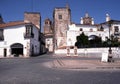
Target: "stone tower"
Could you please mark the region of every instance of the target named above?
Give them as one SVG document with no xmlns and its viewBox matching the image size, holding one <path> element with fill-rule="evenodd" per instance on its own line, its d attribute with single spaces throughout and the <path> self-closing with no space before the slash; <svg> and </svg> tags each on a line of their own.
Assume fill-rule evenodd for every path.
<svg viewBox="0 0 120 84">
<path fill-rule="evenodd" d="M 39 12 L 25 12 L 24 15 L 24 22 L 31 22 L 32 23 L 40 29 L 41 29 L 41 17 Z"/>
<path fill-rule="evenodd" d="M 52 22 L 48 17 L 46 20 L 45 18 L 44 25 L 44 34 L 51 34 L 52 33 L 53 34 Z"/>
<path fill-rule="evenodd" d="M 66 46 L 66 42 L 67 32 L 68 26 L 71 22 L 71 11 L 68 5 L 65 6 L 67 7 L 59 7 L 54 9 L 53 17 L 54 31 L 54 48 L 56 49 L 61 48 Z"/>
</svg>

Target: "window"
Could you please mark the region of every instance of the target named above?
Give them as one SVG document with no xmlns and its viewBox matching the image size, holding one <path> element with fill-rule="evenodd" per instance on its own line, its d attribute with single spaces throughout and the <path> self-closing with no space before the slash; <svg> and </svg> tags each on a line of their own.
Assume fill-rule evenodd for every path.
<svg viewBox="0 0 120 84">
<path fill-rule="evenodd" d="M 119 36 L 120 35 L 119 32 L 119 27 L 118 26 L 114 26 L 114 34 L 115 36 Z"/>
<path fill-rule="evenodd" d="M 33 30 L 33 26 L 31 25 L 26 25 L 26 31 L 24 36 L 27 38 L 34 37 Z"/>
<path fill-rule="evenodd" d="M 83 31 L 82 27 L 81 29 L 80 27 L 80 31 Z"/>
<path fill-rule="evenodd" d="M 61 19 L 62 19 L 62 15 L 59 15 L 58 18 Z"/>
<path fill-rule="evenodd" d="M 118 26 L 114 26 L 114 30 L 115 32 L 119 32 L 119 27 Z"/>
<path fill-rule="evenodd" d="M 93 29 L 90 29 L 90 32 L 93 32 Z"/>
<path fill-rule="evenodd" d="M 31 25 L 26 25 L 26 34 L 31 34 L 33 31 L 33 26 Z"/>
<path fill-rule="evenodd" d="M 100 31 L 104 31 L 104 29 L 102 25 L 101 24 Z"/>
<path fill-rule="evenodd" d="M 0 29 L 0 41 L 3 41 L 4 39 L 3 33 L 3 29 Z"/>
<path fill-rule="evenodd" d="M 49 22 L 47 21 L 45 21 L 45 24 L 49 24 Z"/>
</svg>

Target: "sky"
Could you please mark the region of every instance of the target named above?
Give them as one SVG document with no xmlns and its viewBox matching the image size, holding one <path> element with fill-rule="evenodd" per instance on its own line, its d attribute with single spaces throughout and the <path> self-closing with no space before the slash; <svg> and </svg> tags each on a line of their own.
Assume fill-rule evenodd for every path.
<svg viewBox="0 0 120 84">
<path fill-rule="evenodd" d="M 4 22 L 16 21 L 20 20 L 24 20 L 24 12 L 40 12 L 42 21 L 42 28 L 43 26 L 44 20 L 47 18 L 53 19 L 53 11 L 55 7 L 65 7 L 68 3 L 71 10 L 71 18 L 72 22 L 77 23 L 77 24 L 80 23 L 80 18 L 85 16 L 86 11 L 89 15 L 89 16 L 93 17 L 96 24 L 98 24 L 104 22 L 105 22 L 106 13 L 107 14 L 109 14 L 111 18 L 112 19 L 116 20 L 120 20 L 120 0 L 0 0 L 0 14 L 2 15 Z"/>
</svg>

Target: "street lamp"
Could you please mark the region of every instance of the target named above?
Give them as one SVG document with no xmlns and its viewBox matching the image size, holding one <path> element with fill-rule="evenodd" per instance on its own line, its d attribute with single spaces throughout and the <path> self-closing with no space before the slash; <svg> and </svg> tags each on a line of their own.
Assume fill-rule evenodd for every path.
<svg viewBox="0 0 120 84">
<path fill-rule="evenodd" d="M 111 39 L 110 30 L 112 21 L 108 21 L 109 33 L 108 46 L 109 46 L 108 55 L 108 62 L 112 62 L 112 51 L 111 46 L 112 42 L 111 44 Z"/>
<path fill-rule="evenodd" d="M 109 54 L 112 54 L 111 44 L 112 44 L 110 39 L 108 39 L 108 44 L 109 48 L 108 52 L 109 50 Z"/>
</svg>

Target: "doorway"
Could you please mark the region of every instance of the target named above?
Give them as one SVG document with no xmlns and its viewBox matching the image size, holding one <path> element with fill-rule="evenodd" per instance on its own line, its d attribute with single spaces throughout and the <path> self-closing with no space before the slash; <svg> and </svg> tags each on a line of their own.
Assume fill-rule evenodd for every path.
<svg viewBox="0 0 120 84">
<path fill-rule="evenodd" d="M 7 50 L 8 49 L 4 48 L 4 57 L 8 56 L 7 55 Z"/>
<path fill-rule="evenodd" d="M 19 57 L 19 55 L 23 55 L 23 45 L 19 43 L 14 43 L 16 44 L 11 45 L 11 54 L 15 56 L 13 57 Z"/>
</svg>

